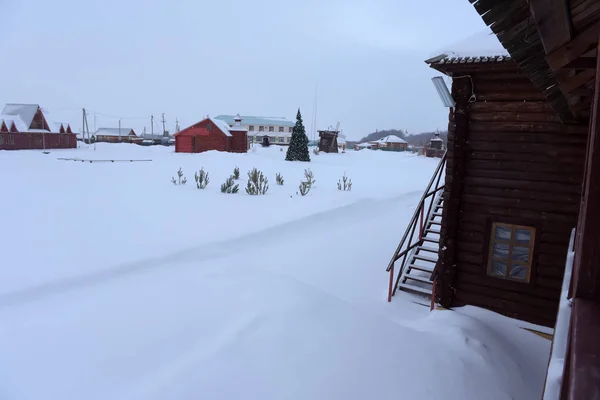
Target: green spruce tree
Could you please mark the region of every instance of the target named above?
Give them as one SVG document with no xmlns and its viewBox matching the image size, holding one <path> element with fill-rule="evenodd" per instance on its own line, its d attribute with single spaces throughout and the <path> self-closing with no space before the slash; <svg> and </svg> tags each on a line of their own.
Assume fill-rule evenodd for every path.
<svg viewBox="0 0 600 400">
<path fill-rule="evenodd" d="M 292 132 L 291 140 L 286 154 L 286 161 L 299 161 L 310 162 L 310 157 L 308 147 L 308 140 L 303 123 L 301 114 L 298 108 L 297 120 Z"/>
</svg>

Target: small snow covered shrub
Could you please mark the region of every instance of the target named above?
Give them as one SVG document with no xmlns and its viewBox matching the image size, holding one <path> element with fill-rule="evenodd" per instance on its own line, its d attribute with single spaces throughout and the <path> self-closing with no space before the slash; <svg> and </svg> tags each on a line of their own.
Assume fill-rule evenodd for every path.
<svg viewBox="0 0 600 400">
<path fill-rule="evenodd" d="M 202 167 L 200 171 L 195 173 L 195 179 L 197 186 L 198 189 L 204 189 L 208 184 L 210 180 L 207 171 L 206 173 Z"/>
<path fill-rule="evenodd" d="M 301 196 L 304 196 L 308 194 L 311 188 L 311 185 L 308 183 L 310 182 L 302 181 L 301 180 L 299 187 L 299 192 Z"/>
<path fill-rule="evenodd" d="M 235 179 L 234 175 L 231 175 L 221 186 L 221 191 L 222 193 L 233 194 L 238 192 L 239 190 L 239 185 L 235 183 Z"/>
<path fill-rule="evenodd" d="M 352 186 L 352 182 L 351 179 L 348 178 L 344 172 L 344 175 L 341 180 L 338 181 L 337 186 L 338 190 L 343 191 L 351 191 Z"/>
<path fill-rule="evenodd" d="M 309 169 L 305 169 L 304 173 L 305 179 L 304 183 L 305 182 L 310 186 L 309 189 L 312 188 L 312 187 L 316 181 L 315 181 L 313 172 Z"/>
<path fill-rule="evenodd" d="M 240 178 L 240 171 L 238 167 L 237 166 L 234 168 L 233 175 L 234 179 L 237 180 Z"/>
<path fill-rule="evenodd" d="M 269 188 L 268 183 L 268 178 L 264 177 L 263 173 L 255 168 L 248 172 L 248 178 L 247 185 L 245 189 L 248 194 L 253 195 L 265 195 Z"/>
<path fill-rule="evenodd" d="M 279 173 L 277 173 L 276 176 L 276 181 L 277 185 L 282 185 L 284 184 L 284 180 L 281 174 Z"/>
<path fill-rule="evenodd" d="M 171 182 L 176 185 L 178 185 L 176 184 L 182 185 L 186 184 L 187 180 L 184 175 L 181 166 L 177 172 L 178 179 L 176 179 L 173 176 Z"/>
</svg>

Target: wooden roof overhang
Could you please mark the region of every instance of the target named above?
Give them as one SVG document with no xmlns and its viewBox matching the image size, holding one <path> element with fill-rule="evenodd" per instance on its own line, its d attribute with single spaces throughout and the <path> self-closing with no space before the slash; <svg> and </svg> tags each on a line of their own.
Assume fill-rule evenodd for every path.
<svg viewBox="0 0 600 400">
<path fill-rule="evenodd" d="M 596 0 L 469 0 L 517 64 L 519 68 L 546 97 L 563 122 L 569 122 L 575 119 L 589 119 L 596 71 L 596 49 L 600 32 L 600 1 Z"/>
</svg>

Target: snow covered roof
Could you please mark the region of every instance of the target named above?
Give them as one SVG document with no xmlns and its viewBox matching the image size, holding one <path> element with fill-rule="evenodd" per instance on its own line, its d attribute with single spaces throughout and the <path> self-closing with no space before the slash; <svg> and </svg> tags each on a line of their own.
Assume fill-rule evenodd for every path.
<svg viewBox="0 0 600 400">
<path fill-rule="evenodd" d="M 230 132 L 230 128 L 228 124 L 223 120 L 210 117 L 209 118 L 224 134 L 228 136 L 232 136 Z"/>
<path fill-rule="evenodd" d="M 18 115 L 13 116 L 11 115 L 0 115 L 0 120 L 2 120 L 5 122 L 6 126 L 10 131 L 12 124 L 13 122 L 18 132 L 26 132 L 28 129 L 28 127 Z"/>
<path fill-rule="evenodd" d="M 135 136 L 135 133 L 133 129 L 129 128 L 98 128 L 95 133 L 92 134 L 95 136 L 127 136 L 131 135 Z"/>
<path fill-rule="evenodd" d="M 249 125 L 255 125 L 278 126 L 285 126 L 294 127 L 295 123 L 286 119 L 285 117 L 271 117 L 249 116 L 241 116 L 244 124 Z M 222 120 L 230 125 L 234 123 L 235 116 L 231 115 L 219 115 L 214 119 Z"/>
<path fill-rule="evenodd" d="M 39 104 L 6 104 L 2 112 L 2 116 L 18 116 L 26 126 L 25 130 L 30 127 L 33 120 L 39 108 Z M 18 130 L 21 131 L 21 129 Z"/>
<path fill-rule="evenodd" d="M 232 131 L 241 132 L 245 131 L 246 132 L 248 131 L 243 125 L 242 123 L 243 119 L 239 114 L 237 114 L 234 119 L 235 123 L 231 126 L 230 130 Z"/>
<path fill-rule="evenodd" d="M 437 51 L 426 61 L 426 63 L 433 64 L 458 63 L 471 62 L 485 62 L 510 60 L 511 58 L 508 52 L 503 46 L 490 28 L 486 29 L 468 37 L 462 40 Z"/>
<path fill-rule="evenodd" d="M 389 135 L 377 141 L 380 143 L 407 143 L 406 141 L 395 135 Z"/>
</svg>

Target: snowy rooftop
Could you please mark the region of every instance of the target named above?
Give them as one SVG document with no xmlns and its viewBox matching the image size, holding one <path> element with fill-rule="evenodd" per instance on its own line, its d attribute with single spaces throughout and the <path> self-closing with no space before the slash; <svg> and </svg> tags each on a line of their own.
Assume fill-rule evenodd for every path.
<svg viewBox="0 0 600 400">
<path fill-rule="evenodd" d="M 477 33 L 452 44 L 446 46 L 432 53 L 426 62 L 436 62 L 441 59 L 456 58 L 454 59 L 475 58 L 493 58 L 502 57 L 502 59 L 510 56 L 508 52 L 500 42 L 495 34 L 488 27 L 486 29 Z"/>
<path fill-rule="evenodd" d="M 242 120 L 242 124 L 248 125 L 285 126 L 293 126 L 296 124 L 293 122 L 288 120 L 284 117 L 272 117 L 250 116 L 241 116 Z M 214 119 L 222 120 L 231 125 L 234 123 L 235 115 L 219 115 Z"/>
<path fill-rule="evenodd" d="M 377 141 L 377 142 L 382 143 L 407 143 L 406 141 L 395 135 L 389 135 L 385 137 Z"/>
<path fill-rule="evenodd" d="M 2 115 L 11 116 L 16 116 L 20 117 L 27 127 L 31 126 L 33 119 L 39 108 L 39 105 L 35 104 L 6 104 L 2 112 Z"/>
<path fill-rule="evenodd" d="M 228 124 L 223 120 L 209 117 L 209 118 L 224 134 L 228 136 L 232 136 L 230 132 L 230 128 Z"/>
</svg>

